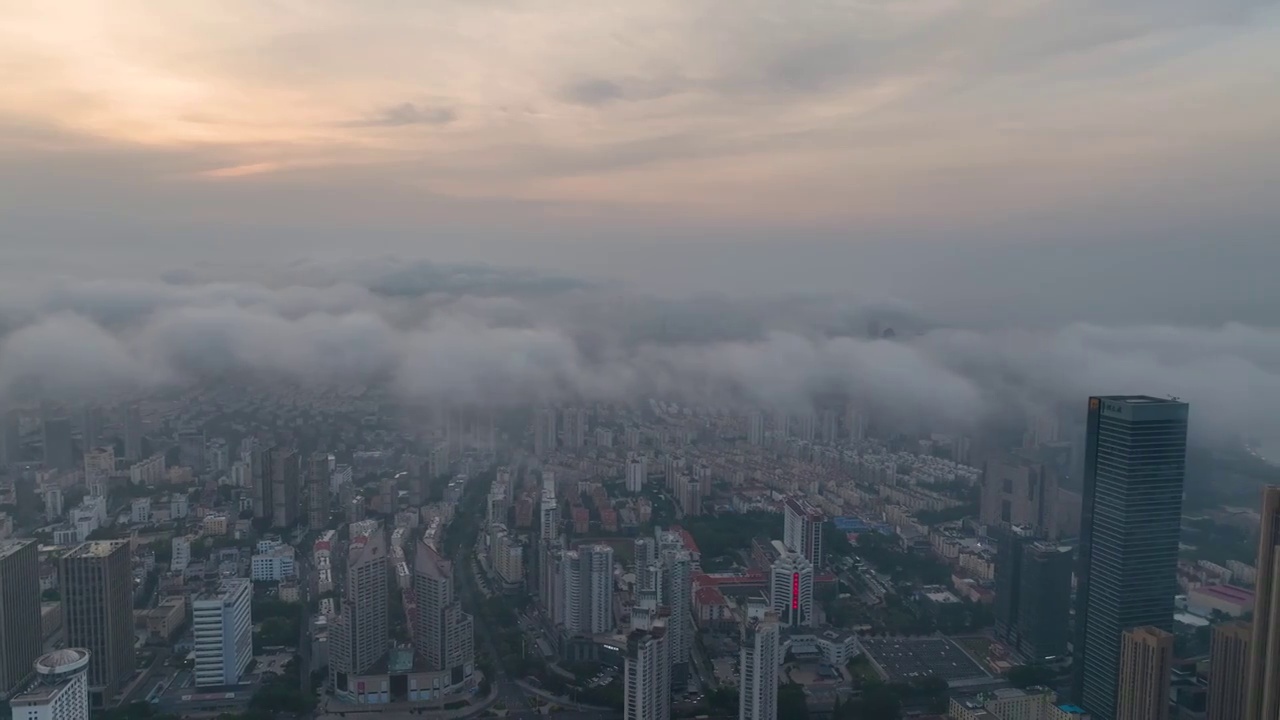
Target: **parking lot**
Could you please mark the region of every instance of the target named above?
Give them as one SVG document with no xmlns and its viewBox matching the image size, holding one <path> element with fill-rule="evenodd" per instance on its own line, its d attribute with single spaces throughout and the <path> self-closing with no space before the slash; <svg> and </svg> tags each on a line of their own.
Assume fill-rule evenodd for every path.
<svg viewBox="0 0 1280 720">
<path fill-rule="evenodd" d="M 909 682 L 913 679 L 934 675 L 953 685 L 971 681 L 984 681 L 990 679 L 990 675 L 961 648 L 950 639 L 939 637 L 919 638 L 862 638 L 860 642 L 868 657 L 885 679 L 891 682 Z"/>
</svg>

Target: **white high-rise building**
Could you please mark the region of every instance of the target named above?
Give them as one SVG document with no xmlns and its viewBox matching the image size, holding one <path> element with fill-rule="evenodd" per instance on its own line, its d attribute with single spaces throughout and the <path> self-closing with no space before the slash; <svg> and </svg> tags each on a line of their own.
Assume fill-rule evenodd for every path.
<svg viewBox="0 0 1280 720">
<path fill-rule="evenodd" d="M 636 453 L 629 453 L 626 468 L 626 490 L 630 493 L 639 493 L 643 491 L 647 477 L 647 457 Z"/>
<path fill-rule="evenodd" d="M 774 613 L 766 613 L 763 618 L 749 621 L 743 628 L 741 644 L 739 671 L 739 720 L 775 720 L 777 713 L 779 670 L 782 659 L 778 620 Z"/>
<path fill-rule="evenodd" d="M 171 545 L 171 559 L 170 566 L 172 571 L 178 572 L 185 571 L 189 565 L 191 558 L 191 545 L 190 538 L 185 536 L 181 536 L 172 538 Z"/>
<path fill-rule="evenodd" d="M 765 416 L 763 412 L 759 411 L 752 411 L 748 420 L 748 441 L 751 446 L 763 446 L 765 430 Z"/>
<path fill-rule="evenodd" d="M 414 625 L 414 645 L 431 670 L 452 670 L 461 677 L 470 677 L 474 670 L 474 629 L 472 616 L 464 612 L 453 591 L 452 563 L 444 559 L 428 543 L 420 542 L 417 547 L 414 562 L 414 593 L 417 612 Z"/>
<path fill-rule="evenodd" d="M 670 616 L 667 624 L 669 659 L 672 667 L 671 672 L 672 681 L 679 687 L 684 687 L 688 677 L 688 665 L 693 643 L 692 608 L 692 557 L 686 549 L 664 549 L 662 553 L 661 602 L 670 608 Z"/>
<path fill-rule="evenodd" d="M 822 535 L 825 518 L 822 512 L 803 500 L 789 497 L 784 506 L 784 528 L 783 541 L 786 547 L 801 554 L 815 567 L 822 567 Z"/>
<path fill-rule="evenodd" d="M 561 551 L 557 565 L 560 575 L 560 591 L 556 598 L 561 607 L 556 615 L 567 631 L 574 634 L 593 635 L 611 632 L 614 628 L 613 613 L 613 550 L 609 545 L 585 545 L 573 551 Z"/>
<path fill-rule="evenodd" d="M 814 575 L 813 566 L 801 554 L 788 550 L 781 542 L 773 541 L 774 547 L 779 552 L 779 556 L 772 566 L 770 576 L 770 602 L 772 610 L 783 625 L 794 627 L 808 626 L 812 623 L 814 595 Z"/>
<path fill-rule="evenodd" d="M 624 720 L 667 720 L 671 719 L 671 681 L 666 629 L 658 619 L 650 627 L 634 630 L 628 635 L 624 671 Z"/>
<path fill-rule="evenodd" d="M 38 680 L 37 684 L 26 691 L 11 698 L 10 702 L 12 717 L 16 720 L 90 720 L 90 696 L 86 671 L 91 653 L 85 648 L 64 648 L 46 654 L 38 658 L 34 664 Z"/>
<path fill-rule="evenodd" d="M 106 497 L 110 478 L 115 469 L 115 458 L 114 449 L 110 447 L 98 447 L 85 453 L 84 461 L 85 478 L 90 497 Z"/>
<path fill-rule="evenodd" d="M 330 492 L 333 494 L 338 494 L 343 486 L 351 484 L 353 480 L 353 471 L 350 465 L 342 464 L 336 466 L 330 477 Z"/>
<path fill-rule="evenodd" d="M 41 492 L 43 496 L 45 515 L 45 519 L 49 521 L 53 521 L 62 517 L 64 510 L 64 495 L 61 487 L 57 485 L 48 485 L 41 488 Z"/>
<path fill-rule="evenodd" d="M 196 686 L 224 686 L 238 684 L 253 655 L 251 606 L 252 596 L 251 581 L 244 579 L 223 579 L 217 590 L 196 595 L 192 603 L 192 616 L 195 662 L 194 673 Z"/>
<path fill-rule="evenodd" d="M 553 482 L 550 486 L 544 483 L 539 506 L 540 515 L 539 520 L 539 530 L 541 545 L 547 547 L 553 546 L 559 538 L 560 530 L 560 513 L 558 501 L 555 494 Z M 544 472 L 544 482 L 546 476 Z"/>
<path fill-rule="evenodd" d="M 330 670 L 331 680 L 338 693 L 346 695 L 358 691 L 347 682 L 351 676 L 365 673 L 386 655 L 389 647 L 388 638 L 389 595 L 387 542 L 384 529 L 375 521 L 370 525 L 353 524 L 351 528 L 352 539 L 348 551 L 346 584 L 340 617 L 334 621 L 331 631 Z"/>
</svg>

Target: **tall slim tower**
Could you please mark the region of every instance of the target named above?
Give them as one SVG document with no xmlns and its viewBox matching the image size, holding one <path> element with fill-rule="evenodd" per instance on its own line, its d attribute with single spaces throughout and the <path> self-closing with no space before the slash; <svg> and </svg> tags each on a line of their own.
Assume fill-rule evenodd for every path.
<svg viewBox="0 0 1280 720">
<path fill-rule="evenodd" d="M 779 638 L 779 626 L 776 614 L 768 613 L 761 619 L 744 624 L 740 647 L 739 720 L 775 720 L 777 713 L 779 670 L 782 661 Z"/>
<path fill-rule="evenodd" d="M 669 720 L 671 716 L 671 681 L 666 629 L 659 621 L 647 628 L 634 629 L 627 637 L 624 672 L 624 720 Z"/>
<path fill-rule="evenodd" d="M 1170 692 L 1174 638 L 1171 632 L 1148 626 L 1126 630 L 1122 635 L 1118 684 L 1118 702 L 1115 716 L 1117 720 L 1169 720 Z"/>
<path fill-rule="evenodd" d="M 1257 577 L 1248 674 L 1248 695 L 1244 720 L 1274 720 L 1280 717 L 1280 486 L 1271 486 L 1264 490 L 1263 496 L 1257 564 Z"/>
<path fill-rule="evenodd" d="M 1211 635 L 1210 668 L 1206 715 L 1206 720 L 1241 720 L 1246 718 L 1249 676 L 1251 627 L 1247 622 L 1230 622 L 1213 626 Z"/>
<path fill-rule="evenodd" d="M 335 688 L 340 692 L 351 692 L 347 679 L 352 675 L 364 673 L 386 655 L 389 649 L 388 642 L 388 556 L 384 529 L 373 520 L 370 525 L 358 528 L 353 523 L 351 544 L 348 551 L 346 584 L 340 617 L 335 623 L 330 665 Z"/>
<path fill-rule="evenodd" d="M 136 656 L 134 651 L 132 581 L 128 541 L 97 541 L 83 543 L 61 557 L 59 574 L 67 642 L 69 646 L 86 648 L 91 654 L 88 679 L 91 693 L 98 696 L 100 701 L 110 701 L 122 688 L 122 682 L 130 676 L 136 667 Z"/>
<path fill-rule="evenodd" d="M 37 544 L 34 540 L 1 540 L 0 545 L 0 697 L 8 697 L 22 686 L 32 673 L 33 663 L 43 648 L 40 620 L 39 571 Z"/>
<path fill-rule="evenodd" d="M 692 621 L 692 558 L 690 553 L 683 549 L 675 550 L 667 549 L 662 552 L 661 591 L 661 602 L 671 610 L 667 624 L 669 661 L 671 666 L 671 680 L 676 687 L 683 687 L 687 684 L 694 632 Z"/>
<path fill-rule="evenodd" d="M 803 555 L 814 568 L 822 566 L 822 532 L 825 519 L 822 512 L 807 502 L 797 498 L 789 498 L 785 504 L 783 543 L 790 549 Z"/>
<path fill-rule="evenodd" d="M 124 404 L 122 411 L 122 423 L 124 430 L 124 458 L 129 461 L 139 461 L 142 457 L 142 422 L 140 405 L 135 402 Z"/>
<path fill-rule="evenodd" d="M 782 624 L 792 627 L 804 627 L 812 624 L 814 593 L 814 574 L 812 565 L 799 553 L 780 548 L 779 556 L 772 566 L 770 574 L 770 602 L 773 612 L 778 615 Z M 774 541 L 776 547 L 782 544 Z"/>
<path fill-rule="evenodd" d="M 276 528 L 289 528 L 296 524 L 300 515 L 299 476 L 299 458 L 297 452 L 291 449 L 275 448 L 268 455 L 267 468 L 263 470 L 269 479 L 271 487 L 271 527 Z"/>
<path fill-rule="evenodd" d="M 321 452 L 317 452 L 310 455 L 307 474 L 308 498 L 308 527 L 314 531 L 322 530 L 328 525 L 330 513 L 330 454 Z"/>
<path fill-rule="evenodd" d="M 74 459 L 71 421 L 65 417 L 48 417 L 43 422 L 44 463 L 47 468 L 59 470 L 72 470 L 76 464 Z"/>
<path fill-rule="evenodd" d="M 1142 396 L 1089 397 L 1079 556 L 1073 691 L 1077 701 L 1097 720 L 1115 720 L 1122 632 L 1138 627 L 1151 626 L 1164 631 L 1172 630 L 1185 463 L 1188 405 L 1180 401 Z"/>
<path fill-rule="evenodd" d="M 419 541 L 414 558 L 414 591 L 417 614 L 414 625 L 414 646 L 427 662 L 429 668 L 435 670 L 461 670 L 464 675 L 470 675 L 474 658 L 474 634 L 472 617 L 463 611 L 459 602 L 454 595 L 452 563 L 442 557 L 428 544 Z"/>
</svg>

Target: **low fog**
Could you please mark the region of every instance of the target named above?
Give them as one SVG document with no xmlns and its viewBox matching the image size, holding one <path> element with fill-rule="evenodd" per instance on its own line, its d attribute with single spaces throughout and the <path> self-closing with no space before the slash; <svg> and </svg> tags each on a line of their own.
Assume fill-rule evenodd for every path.
<svg viewBox="0 0 1280 720">
<path fill-rule="evenodd" d="M 928 418 L 935 426 L 964 428 L 1019 414 L 1080 409 L 1088 393 L 1137 393 L 1177 396 L 1192 403 L 1193 432 L 1203 439 L 1280 439 L 1280 330 L 1239 324 L 1213 326 L 1068 324 L 1049 328 L 993 330 L 937 325 L 899 302 L 854 302 L 840 297 L 786 297 L 748 300 L 716 297 L 656 298 L 572 279 L 485 267 L 408 263 L 390 259 L 346 264 L 305 263 L 233 277 L 215 272 L 177 272 L 153 281 L 32 278 L 0 288 L 0 398 L 14 403 L 44 396 L 67 401 L 112 397 L 231 377 L 325 385 L 382 384 L 411 400 L 513 407 L 542 402 L 624 401 L 653 395 L 696 403 L 803 410 L 821 398 L 836 396 L 902 418 Z M 870 337 L 871 326 L 894 329 L 892 339 Z"/>
</svg>

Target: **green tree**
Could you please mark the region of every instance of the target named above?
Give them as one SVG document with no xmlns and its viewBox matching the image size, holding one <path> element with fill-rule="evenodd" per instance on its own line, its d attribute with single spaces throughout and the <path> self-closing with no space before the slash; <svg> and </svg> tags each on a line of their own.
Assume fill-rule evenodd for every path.
<svg viewBox="0 0 1280 720">
<path fill-rule="evenodd" d="M 779 687 L 777 705 L 779 718 L 785 718 L 789 720 L 808 720 L 809 714 L 805 692 L 802 685 L 788 682 L 783 684 Z"/>
</svg>

